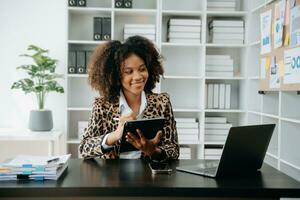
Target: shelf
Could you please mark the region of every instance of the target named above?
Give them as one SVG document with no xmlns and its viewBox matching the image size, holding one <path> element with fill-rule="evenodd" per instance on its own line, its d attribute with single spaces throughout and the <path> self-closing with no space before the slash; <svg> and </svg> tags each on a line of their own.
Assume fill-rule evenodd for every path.
<svg viewBox="0 0 300 200">
<path fill-rule="evenodd" d="M 68 77 L 79 78 L 87 78 L 88 76 L 88 74 L 67 74 Z"/>
<path fill-rule="evenodd" d="M 201 112 L 204 110 L 197 108 L 173 108 L 173 111 L 176 112 Z"/>
<path fill-rule="evenodd" d="M 138 15 L 148 15 L 146 16 L 156 15 L 157 11 L 156 9 L 132 9 L 120 8 L 116 8 L 115 10 L 114 8 L 115 14 L 115 15 L 120 16 L 127 15 L 125 16 Z"/>
<path fill-rule="evenodd" d="M 248 111 L 248 113 L 257 115 L 261 116 L 261 112 L 253 111 Z"/>
<path fill-rule="evenodd" d="M 235 16 L 243 17 L 247 15 L 249 13 L 246 11 L 206 11 L 207 16 L 223 16 L 227 17 L 228 15 L 228 17 Z"/>
<path fill-rule="evenodd" d="M 243 113 L 247 112 L 245 110 L 233 109 L 205 109 L 204 112 L 208 112 L 223 113 Z"/>
<path fill-rule="evenodd" d="M 230 47 L 235 48 L 242 48 L 248 46 L 244 44 L 228 44 L 216 43 L 218 44 L 210 43 L 206 43 L 205 46 L 207 47 L 211 47 L 226 48 Z"/>
<path fill-rule="evenodd" d="M 92 111 L 92 108 L 88 107 L 68 107 L 67 110 L 70 111 Z"/>
<path fill-rule="evenodd" d="M 78 139 L 68 139 L 67 142 L 69 144 L 79 144 L 80 142 L 80 140 Z"/>
<path fill-rule="evenodd" d="M 162 46 L 166 47 L 170 47 L 168 46 L 173 47 L 199 47 L 203 46 L 200 42 L 199 44 L 195 43 L 174 43 L 166 42 L 162 42 Z"/>
<path fill-rule="evenodd" d="M 191 11 L 175 10 L 162 10 L 162 14 L 165 15 L 169 15 L 184 16 L 199 16 L 203 13 L 200 11 Z"/>
<path fill-rule="evenodd" d="M 261 116 L 267 117 L 275 119 L 279 119 L 279 116 L 278 115 L 263 113 L 261 113 Z"/>
<path fill-rule="evenodd" d="M 210 80 L 244 80 L 247 78 L 243 77 L 204 77 L 205 79 Z"/>
<path fill-rule="evenodd" d="M 114 9 L 110 8 L 104 8 L 88 7 L 68 7 L 68 11 L 73 14 L 87 14 L 85 13 L 92 14 L 98 14 L 100 12 L 106 12 L 108 13 L 112 11 Z"/>
<path fill-rule="evenodd" d="M 260 77 L 258 76 L 252 76 L 247 78 L 250 80 L 260 80 Z"/>
<path fill-rule="evenodd" d="M 282 159 L 280 159 L 280 163 L 281 162 L 291 167 L 300 171 L 300 167 L 293 164 Z"/>
<path fill-rule="evenodd" d="M 167 75 L 162 78 L 169 79 L 197 79 L 195 80 L 203 79 L 199 76 L 177 76 Z"/>
<path fill-rule="evenodd" d="M 271 157 L 275 159 L 279 159 L 277 158 L 279 157 L 271 153 L 267 152 L 266 154 Z"/>
<path fill-rule="evenodd" d="M 259 40 L 257 41 L 256 41 L 248 43 L 248 46 L 255 46 L 260 45 L 260 40 Z"/>
<path fill-rule="evenodd" d="M 260 9 L 264 7 L 264 5 L 265 7 L 267 3 L 266 2 L 262 4 L 255 7 L 255 8 L 250 11 L 252 13 L 260 11 Z"/>
<path fill-rule="evenodd" d="M 194 144 L 202 144 L 198 141 L 179 141 L 179 145 L 183 145 Z"/>
<path fill-rule="evenodd" d="M 281 120 L 288 122 L 300 124 L 300 120 L 299 119 L 295 119 L 291 118 L 282 117 Z"/>
<path fill-rule="evenodd" d="M 108 42 L 106 41 L 100 41 L 86 40 L 68 40 L 68 44 L 92 44 L 96 45 Z"/>
</svg>

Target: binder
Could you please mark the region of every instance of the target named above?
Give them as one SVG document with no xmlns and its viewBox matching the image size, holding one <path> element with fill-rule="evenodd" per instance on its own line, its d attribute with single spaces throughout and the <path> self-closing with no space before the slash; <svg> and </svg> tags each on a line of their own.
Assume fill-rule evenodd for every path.
<svg viewBox="0 0 300 200">
<path fill-rule="evenodd" d="M 123 0 L 115 0 L 115 8 L 123 8 L 124 7 Z"/>
<path fill-rule="evenodd" d="M 76 64 L 77 64 L 76 66 L 77 70 L 76 70 L 78 74 L 85 74 L 86 72 L 86 70 L 85 65 L 86 67 L 85 60 L 85 51 L 77 51 L 76 54 L 77 52 L 76 59 L 77 57 L 76 61 L 77 60 Z"/>
<path fill-rule="evenodd" d="M 77 5 L 80 7 L 86 7 L 86 0 L 78 0 Z"/>
<path fill-rule="evenodd" d="M 132 0 L 124 0 L 124 8 L 132 8 Z"/>
<path fill-rule="evenodd" d="M 86 72 L 87 74 L 88 64 L 89 63 L 92 53 L 94 52 L 92 51 L 86 51 L 85 54 L 85 59 L 86 63 L 85 64 Z"/>
<path fill-rule="evenodd" d="M 96 40 L 101 40 L 102 24 L 102 17 L 95 17 L 93 18 L 94 22 L 94 32 L 93 39 Z"/>
<path fill-rule="evenodd" d="M 72 7 L 77 6 L 77 0 L 69 0 L 68 3 L 68 5 Z"/>
<path fill-rule="evenodd" d="M 111 38 L 111 18 L 109 17 L 103 17 L 102 20 L 102 40 L 110 40 Z"/>
<path fill-rule="evenodd" d="M 68 62 L 68 73 L 71 74 L 75 74 L 76 72 L 76 51 L 69 51 Z"/>
</svg>

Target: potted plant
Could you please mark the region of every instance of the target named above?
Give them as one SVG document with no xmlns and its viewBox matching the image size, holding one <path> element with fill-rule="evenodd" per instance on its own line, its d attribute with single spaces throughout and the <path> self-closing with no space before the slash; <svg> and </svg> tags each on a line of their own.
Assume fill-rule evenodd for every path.
<svg viewBox="0 0 300 200">
<path fill-rule="evenodd" d="M 29 129 L 33 131 L 50 131 L 53 127 L 53 123 L 52 114 L 51 110 L 47 110 L 44 108 L 47 95 L 49 92 L 53 92 L 64 93 L 63 86 L 59 85 L 56 79 L 63 78 L 63 75 L 55 73 L 56 65 L 58 61 L 49 57 L 48 54 L 48 50 L 46 50 L 34 45 L 29 45 L 27 50 L 33 52 L 32 54 L 23 54 L 19 56 L 23 56 L 28 57 L 33 59 L 34 64 L 22 65 L 16 68 L 24 70 L 27 73 L 29 77 L 25 78 L 13 83 L 11 89 L 19 89 L 23 90 L 26 94 L 30 93 L 34 93 L 37 99 L 38 106 L 38 110 L 31 110 L 30 114 L 29 125 Z"/>
</svg>

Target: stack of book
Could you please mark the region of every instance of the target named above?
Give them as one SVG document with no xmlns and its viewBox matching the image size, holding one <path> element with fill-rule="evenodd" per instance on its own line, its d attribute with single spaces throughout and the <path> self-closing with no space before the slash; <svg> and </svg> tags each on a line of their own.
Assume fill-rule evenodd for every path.
<svg viewBox="0 0 300 200">
<path fill-rule="evenodd" d="M 237 20 L 231 19 L 233 20 L 223 19 L 213 19 L 209 24 L 210 34 L 212 39 L 212 43 L 236 44 L 243 44 L 244 42 L 244 24 L 243 20 Z"/>
<path fill-rule="evenodd" d="M 180 146 L 180 152 L 179 159 L 191 159 L 191 148 L 190 147 L 186 147 L 182 146 L 181 148 Z"/>
<path fill-rule="evenodd" d="M 45 179 L 53 180 L 57 180 L 68 167 L 68 161 L 71 155 L 69 153 L 68 155 L 56 156 L 43 156 L 21 155 L 17 156 L 10 160 L 0 164 L 0 181 L 13 180 L 47 180 Z"/>
<path fill-rule="evenodd" d="M 233 67 L 233 60 L 230 55 L 206 55 L 206 69 L 205 67 L 206 76 L 211 77 L 232 77 L 234 76 Z"/>
<path fill-rule="evenodd" d="M 223 146 L 221 145 L 205 145 L 204 154 L 204 159 L 207 160 L 219 160 L 222 154 L 223 148 Z"/>
<path fill-rule="evenodd" d="M 206 84 L 206 98 L 207 96 L 206 103 L 206 108 L 211 109 L 230 109 L 231 107 L 231 84 L 227 84 L 223 83 L 219 84 L 220 83 L 210 83 Z"/>
<path fill-rule="evenodd" d="M 175 118 L 175 120 L 177 123 L 177 128 L 179 144 L 197 144 L 199 140 L 199 124 L 200 123 L 196 122 L 196 118 Z"/>
<path fill-rule="evenodd" d="M 150 40 L 154 42 L 155 42 L 156 38 L 156 29 L 154 24 L 125 24 L 124 27 L 124 40 L 125 40 L 129 37 L 137 35 L 142 36 L 149 39 Z"/>
<path fill-rule="evenodd" d="M 235 0 L 209 0 L 207 3 L 207 9 L 211 11 L 235 11 L 236 9 L 236 4 Z"/>
<path fill-rule="evenodd" d="M 199 19 L 189 19 L 181 18 L 183 19 L 175 18 L 171 18 L 168 22 L 168 42 L 177 43 L 200 43 L 201 33 L 201 20 Z"/>
<path fill-rule="evenodd" d="M 227 121 L 226 117 L 206 117 L 205 120 L 205 134 L 204 138 L 206 145 L 207 143 L 212 144 L 224 144 L 228 134 L 229 130 L 232 126 L 232 124 L 231 123 L 227 123 Z"/>
</svg>

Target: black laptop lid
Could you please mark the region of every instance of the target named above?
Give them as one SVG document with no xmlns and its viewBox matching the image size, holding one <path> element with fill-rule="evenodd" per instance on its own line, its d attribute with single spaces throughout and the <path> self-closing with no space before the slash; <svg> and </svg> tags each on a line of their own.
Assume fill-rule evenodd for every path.
<svg viewBox="0 0 300 200">
<path fill-rule="evenodd" d="M 222 154 L 219 164 L 216 177 L 238 174 L 244 174 L 242 175 L 253 173 L 260 169 L 263 163 L 264 158 L 269 144 L 271 139 L 275 124 L 265 124 L 261 125 L 245 126 L 236 127 L 232 127 L 229 132 Z"/>
</svg>

